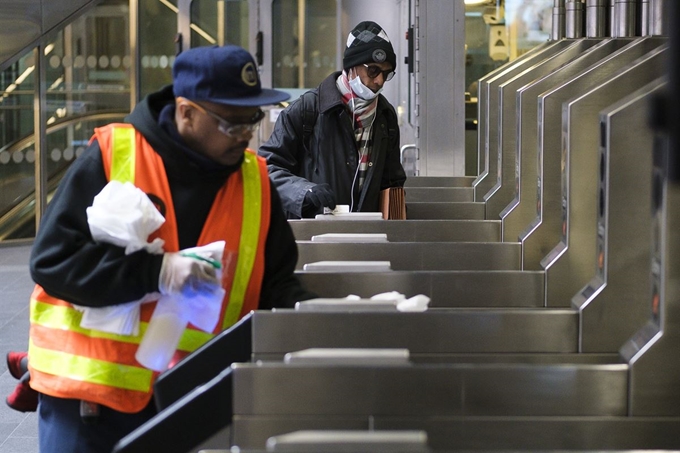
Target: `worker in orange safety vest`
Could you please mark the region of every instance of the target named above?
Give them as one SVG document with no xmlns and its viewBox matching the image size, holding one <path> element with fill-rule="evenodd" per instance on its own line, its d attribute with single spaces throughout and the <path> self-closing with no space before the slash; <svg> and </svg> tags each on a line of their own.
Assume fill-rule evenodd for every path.
<svg viewBox="0 0 680 453">
<path fill-rule="evenodd" d="M 138 300 L 150 294 L 168 295 L 225 289 L 219 319 L 213 332 L 204 332 L 189 323 L 180 340 L 176 357 L 177 361 L 252 310 L 286 307 L 315 296 L 302 288 L 294 274 L 298 254 L 294 238 L 283 213 L 276 189 L 270 184 L 265 161 L 246 147 L 265 114 L 260 107 L 285 101 L 289 96 L 280 90 L 262 89 L 254 59 L 239 46 L 211 46 L 186 50 L 177 57 L 173 66 L 173 84 L 147 96 L 122 123 L 97 128 L 87 150 L 73 162 L 44 214 L 32 251 L 29 268 L 36 285 L 30 300 L 30 334 L 28 362 L 31 388 L 39 393 L 39 440 L 41 453 L 110 452 L 117 441 L 152 417 L 156 412 L 152 402 L 152 387 L 158 373 L 137 362 L 134 356 L 156 305 L 154 300 L 141 304 L 139 335 L 126 335 L 81 327 L 82 307 L 105 307 Z M 123 247 L 93 240 L 85 211 L 105 185 L 113 180 L 132 183 L 144 192 L 165 218 L 165 223 L 148 238 L 164 240 L 162 255 L 141 250 L 127 255 Z M 216 273 L 214 264 L 179 252 L 184 249 L 222 240 L 226 242 L 222 276 Z M 82 423 L 82 406 L 97 409 L 96 423 Z"/>
</svg>

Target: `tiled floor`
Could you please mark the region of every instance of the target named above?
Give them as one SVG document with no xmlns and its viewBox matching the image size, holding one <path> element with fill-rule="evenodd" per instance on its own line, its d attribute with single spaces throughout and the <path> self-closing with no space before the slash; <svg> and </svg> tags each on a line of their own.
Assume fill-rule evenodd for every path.
<svg viewBox="0 0 680 453">
<path fill-rule="evenodd" d="M 26 350 L 28 343 L 29 322 L 28 317 L 28 303 L 33 284 L 28 273 L 28 257 L 31 246 L 23 245 L 15 246 L 0 246 L 0 359 L 0 394 L 3 399 L 12 392 L 17 382 L 8 372 L 4 358 L 9 350 Z M 37 422 L 37 413 L 22 413 L 11 409 L 3 403 L 0 406 L 0 453 L 38 453 Z"/>
</svg>

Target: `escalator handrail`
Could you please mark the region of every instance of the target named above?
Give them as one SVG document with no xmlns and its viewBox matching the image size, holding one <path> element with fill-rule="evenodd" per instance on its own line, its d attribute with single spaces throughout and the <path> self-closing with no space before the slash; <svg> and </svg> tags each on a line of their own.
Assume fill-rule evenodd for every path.
<svg viewBox="0 0 680 453">
<path fill-rule="evenodd" d="M 61 130 L 78 122 L 104 120 L 112 121 L 121 120 L 130 112 L 112 111 L 101 111 L 94 113 L 90 113 L 76 116 L 72 116 L 51 124 L 46 127 L 46 134 L 50 134 Z M 26 147 L 35 142 L 35 135 L 34 133 L 16 140 L 0 148 L 0 152 L 5 151 L 12 153 L 25 148 Z"/>
<path fill-rule="evenodd" d="M 35 201 L 35 190 L 30 190 L 23 196 L 19 197 L 18 201 L 6 211 L 0 214 L 0 242 L 4 240 L 9 236 L 17 229 L 24 225 L 28 217 L 32 217 L 36 214 L 34 209 Z M 49 125 L 46 130 L 47 134 L 57 132 L 78 122 L 106 120 L 108 122 L 121 120 L 129 113 L 118 111 L 101 111 L 99 112 L 70 117 L 59 122 Z M 5 151 L 12 153 L 23 149 L 36 141 L 33 133 L 32 135 L 19 139 L 1 148 L 0 152 Z M 65 172 L 65 168 L 61 168 L 52 175 L 48 175 L 48 198 L 53 193 L 62 177 Z"/>
</svg>

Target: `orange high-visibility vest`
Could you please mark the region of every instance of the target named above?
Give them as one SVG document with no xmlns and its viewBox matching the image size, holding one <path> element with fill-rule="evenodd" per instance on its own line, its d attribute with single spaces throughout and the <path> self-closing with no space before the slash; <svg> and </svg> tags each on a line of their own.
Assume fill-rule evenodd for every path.
<svg viewBox="0 0 680 453">
<path fill-rule="evenodd" d="M 141 366 L 134 357 L 156 302 L 141 304 L 140 334 L 136 336 L 113 334 L 80 327 L 81 312 L 68 302 L 50 296 L 37 284 L 31 297 L 29 354 L 30 384 L 36 391 L 56 397 L 85 400 L 101 404 L 122 412 L 133 413 L 142 410 L 150 401 L 153 383 L 158 374 Z M 257 309 L 264 270 L 264 248 L 270 221 L 270 190 L 266 162 L 249 149 L 240 170 L 232 174 L 217 194 L 202 231 L 197 246 L 220 240 L 226 241 L 223 262 L 223 286 L 227 293 L 222 304 L 221 321 L 212 333 L 203 332 L 189 325 L 181 338 L 178 352 L 188 353 L 196 349 L 249 312 Z M 169 185 L 162 160 L 140 133 L 128 124 L 113 124 L 94 130 L 101 149 L 106 175 L 109 180 L 129 181 L 165 206 L 165 222 L 148 240 L 160 237 L 165 241 L 164 251 L 171 252 L 179 251 L 177 225 Z"/>
</svg>

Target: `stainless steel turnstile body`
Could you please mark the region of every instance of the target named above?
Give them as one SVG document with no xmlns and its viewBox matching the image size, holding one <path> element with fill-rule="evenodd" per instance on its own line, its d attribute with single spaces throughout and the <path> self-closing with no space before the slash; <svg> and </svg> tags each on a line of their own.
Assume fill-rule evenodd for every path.
<svg viewBox="0 0 680 453">
<path fill-rule="evenodd" d="M 519 243 L 462 243 L 452 242 L 364 243 L 353 246 L 343 243 L 315 243 L 311 241 L 298 241 L 298 260 L 297 269 L 302 270 L 304 265 L 324 261 L 390 261 L 392 270 L 519 270 L 521 249 Z"/>
<path fill-rule="evenodd" d="M 480 364 L 474 366 L 418 365 L 392 366 L 294 365 L 278 363 L 234 364 L 235 378 L 234 387 L 242 391 L 236 391 L 234 405 L 236 414 L 251 414 L 275 416 L 279 414 L 362 417 L 386 415 L 395 416 L 498 416 L 502 415 L 621 416 L 626 414 L 627 369 L 626 365 L 532 365 Z M 579 385 L 587 382 L 594 385 Z"/>
<path fill-rule="evenodd" d="M 474 202 L 474 190 L 470 187 L 426 188 L 410 187 L 405 190 L 405 197 L 407 202 Z"/>
<path fill-rule="evenodd" d="M 495 185 L 498 169 L 497 162 L 491 150 L 497 149 L 497 136 L 495 126 L 498 120 L 498 99 L 497 86 L 502 82 L 521 72 L 529 66 L 546 58 L 573 44 L 573 40 L 563 40 L 551 43 L 547 43 L 539 48 L 512 62 L 499 68 L 478 81 L 478 153 L 480 157 L 480 173 L 473 183 L 475 194 L 475 201 L 481 202 L 488 191 Z"/>
<path fill-rule="evenodd" d="M 485 220 L 485 203 L 481 202 L 450 202 L 446 203 L 440 202 L 409 202 L 407 198 L 406 208 L 407 206 L 407 218 L 413 220 Z"/>
<path fill-rule="evenodd" d="M 435 187 L 445 188 L 458 187 L 472 187 L 476 177 L 470 176 L 414 176 L 406 178 L 405 187 L 408 188 L 420 188 L 424 187 L 428 188 Z"/>
<path fill-rule="evenodd" d="M 285 353 L 311 348 L 404 348 L 409 350 L 412 356 L 427 355 L 495 353 L 573 353 L 577 351 L 576 335 L 578 328 L 577 310 L 549 309 L 540 310 L 492 308 L 484 309 L 433 309 L 423 313 L 349 311 L 317 311 L 277 310 L 273 312 L 256 312 L 253 318 L 253 359 L 282 359 Z"/>
<path fill-rule="evenodd" d="M 234 368 L 234 396 L 233 443 L 243 448 L 262 446 L 268 437 L 301 429 L 425 429 L 428 433 L 428 443 L 434 450 L 487 449 L 600 449 L 670 448 L 675 446 L 680 419 L 656 420 L 626 417 L 627 367 L 623 365 L 511 365 L 506 364 L 371 366 L 320 365 L 315 366 L 274 363 L 236 364 Z"/>
<path fill-rule="evenodd" d="M 665 86 L 664 79 L 659 79 L 600 112 L 600 147 L 597 183 L 597 231 L 590 231 L 596 242 L 596 251 L 590 258 L 595 270 L 590 281 L 571 301 L 581 312 L 580 351 L 616 350 L 644 326 L 650 317 L 650 293 L 653 283 L 651 271 L 653 227 L 651 214 L 654 134 L 650 127 L 644 127 L 651 119 L 651 98 Z"/>
<path fill-rule="evenodd" d="M 476 181 L 476 177 L 408 177 L 404 186 L 407 210 L 407 218 L 411 220 L 485 220 L 485 206 L 483 202 L 474 202 L 474 189 L 471 185 Z"/>
<path fill-rule="evenodd" d="M 420 294 L 430 297 L 430 307 L 475 307 L 540 308 L 544 307 L 544 273 L 536 271 L 469 271 L 401 271 L 358 273 L 326 272 L 296 272 L 297 277 L 308 290 L 327 298 L 343 298 L 351 294 L 366 298 L 385 292 L 397 291 L 409 297 Z"/>
<path fill-rule="evenodd" d="M 507 64 L 502 66 L 487 74 L 478 80 L 477 137 L 478 175 L 474 177 L 470 185 L 472 187 L 476 186 L 489 174 L 488 159 L 488 153 L 486 143 L 488 141 L 487 130 L 487 126 L 489 103 L 489 94 L 487 82 L 509 70 L 510 66 L 515 67 L 522 67 L 537 59 L 537 55 L 546 47 L 553 43 L 545 42 L 533 48 Z"/>
<path fill-rule="evenodd" d="M 484 195 L 483 199 L 486 203 L 486 219 L 497 220 L 505 207 L 510 204 L 515 195 L 516 189 L 516 124 L 517 113 L 516 94 L 517 90 L 528 83 L 554 71 L 577 58 L 593 46 L 599 43 L 601 39 L 582 39 L 573 41 L 571 45 L 543 59 L 510 78 L 498 84 L 497 90 L 498 106 L 498 126 L 494 128 L 487 126 L 490 131 L 489 136 L 496 139 L 489 139 L 489 158 L 497 160 L 497 172 L 494 186 Z M 494 142 L 498 145 L 494 148 L 490 147 Z"/>
<path fill-rule="evenodd" d="M 500 221 L 472 220 L 392 220 L 388 221 L 380 220 L 335 221 L 325 222 L 314 220 L 290 220 L 289 223 L 297 240 L 309 241 L 315 236 L 328 233 L 351 234 L 368 234 L 383 233 L 387 235 L 387 240 L 392 242 L 500 242 Z"/>
<path fill-rule="evenodd" d="M 516 93 L 516 100 L 517 108 L 515 160 L 518 164 L 514 174 L 518 191 L 514 199 L 500 214 L 502 224 L 503 240 L 513 242 L 519 240 L 519 236 L 537 216 L 537 206 L 538 188 L 537 184 L 538 170 L 538 145 L 537 141 L 539 125 L 537 115 L 537 100 L 539 95 L 565 82 L 632 41 L 632 38 L 605 39 L 586 51 L 580 56 L 556 70 L 537 79 L 518 89 Z"/>
<path fill-rule="evenodd" d="M 520 235 L 522 246 L 523 269 L 532 270 L 545 269 L 555 258 L 555 252 L 550 258 L 544 259 L 560 242 L 562 234 L 562 185 L 561 172 L 562 150 L 562 104 L 607 81 L 609 77 L 637 59 L 663 45 L 665 39 L 649 37 L 637 39 L 566 81 L 539 95 L 538 100 L 538 176 L 537 215 L 530 224 Z M 548 298 L 550 304 L 568 304 L 571 297 L 581 287 L 577 287 L 572 293 L 557 299 Z"/>
<path fill-rule="evenodd" d="M 561 159 L 562 174 L 561 179 L 562 232 L 559 243 L 541 262 L 546 271 L 546 291 L 548 306 L 555 300 L 558 307 L 565 298 L 569 300 L 586 285 L 596 270 L 596 260 L 592 258 L 597 255 L 596 236 L 593 232 L 597 230 L 599 163 L 600 159 L 599 146 L 599 112 L 634 91 L 648 84 L 664 74 L 666 67 L 667 49 L 665 45 L 644 55 L 630 64 L 609 75 L 608 79 L 564 103 L 562 110 L 562 127 L 563 133 Z"/>
<path fill-rule="evenodd" d="M 676 127 L 676 123 L 668 123 L 665 133 L 657 135 L 654 152 L 653 195 L 652 213 L 653 225 L 652 254 L 652 288 L 648 301 L 651 314 L 649 321 L 621 349 L 621 354 L 630 364 L 629 414 L 635 416 L 663 415 L 676 416 L 680 410 L 680 387 L 674 384 L 680 380 L 680 362 L 677 358 L 680 345 L 680 234 L 680 183 L 677 179 L 677 168 L 674 181 L 670 179 L 669 172 L 671 152 L 675 153 L 674 160 L 675 164 L 680 148 L 670 149 L 669 129 Z M 678 84 L 676 72 L 675 77 L 676 89 Z M 677 140 L 673 145 L 678 146 Z"/>
</svg>

